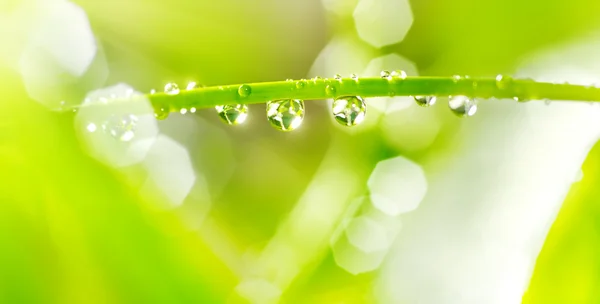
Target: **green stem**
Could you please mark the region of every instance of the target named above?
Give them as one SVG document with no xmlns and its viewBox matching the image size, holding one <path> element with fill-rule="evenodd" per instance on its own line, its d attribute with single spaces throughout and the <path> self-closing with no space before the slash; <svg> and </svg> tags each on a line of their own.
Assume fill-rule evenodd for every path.
<svg viewBox="0 0 600 304">
<path fill-rule="evenodd" d="M 394 77 L 389 80 L 384 78 L 373 77 L 356 80 L 349 78 L 344 78 L 340 80 L 333 79 L 301 80 L 244 84 L 245 88 L 250 87 L 250 94 L 239 93 L 240 85 L 230 85 L 199 88 L 191 90 L 183 90 L 179 94 L 173 95 L 162 93 L 147 95 L 156 109 L 162 109 L 174 112 L 184 108 L 194 107 L 198 109 L 212 107 L 219 105 L 264 103 L 272 100 L 291 99 L 314 100 L 333 98 L 340 96 L 360 96 L 364 98 L 373 97 L 430 95 L 439 96 L 465 95 L 470 97 L 483 99 L 494 98 L 513 98 L 520 101 L 538 99 L 580 101 L 600 101 L 600 88 L 590 86 L 536 82 L 528 79 L 496 78 L 421 77 L 408 77 L 404 78 Z"/>
</svg>

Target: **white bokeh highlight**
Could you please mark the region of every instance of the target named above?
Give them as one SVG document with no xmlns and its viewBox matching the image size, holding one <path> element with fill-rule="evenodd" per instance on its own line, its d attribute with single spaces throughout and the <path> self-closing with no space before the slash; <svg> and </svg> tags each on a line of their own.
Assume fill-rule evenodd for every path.
<svg viewBox="0 0 600 304">
<path fill-rule="evenodd" d="M 371 58 L 371 51 L 359 41 L 350 36 L 334 36 L 319 54 L 315 60 L 309 72 L 309 77 L 319 76 L 325 78 L 332 78 L 336 73 L 348 78 L 351 73 L 360 74 L 365 68 Z"/>
<path fill-rule="evenodd" d="M 408 0 L 360 0 L 353 13 L 354 19 L 358 33 L 361 39 L 378 48 L 401 42 L 407 34 L 413 23 L 413 15 Z"/>
<path fill-rule="evenodd" d="M 74 121 L 74 125 L 85 150 L 89 155 L 108 166 L 118 168 L 133 165 L 142 161 L 153 144 L 158 134 L 158 128 L 153 109 L 148 99 L 142 96 L 140 92 L 136 92 L 131 86 L 122 83 L 110 87 L 90 92 L 87 96 L 83 105 L 79 109 Z M 129 140 L 124 141 L 110 132 L 114 117 L 132 116 L 136 118 L 133 135 Z M 113 101 L 117 98 L 126 99 L 129 101 Z"/>
<path fill-rule="evenodd" d="M 368 180 L 368 186 L 373 205 L 379 210 L 385 213 L 393 216 L 412 211 L 417 208 L 425 196 L 428 186 L 424 171 L 421 166 L 403 157 L 397 157 L 379 162 L 370 176 Z"/>
<path fill-rule="evenodd" d="M 404 227 L 377 283 L 374 294 L 378 296 L 380 302 L 391 303 L 520 303 L 527 288 L 538 256 L 550 229 L 573 182 L 591 148 L 600 138 L 600 107 L 583 103 L 555 102 L 547 106 L 541 100 L 526 103 L 502 102 L 486 103 L 486 108 L 455 131 L 455 140 L 451 151 L 440 151 L 422 164 L 437 170 L 429 179 L 428 193 L 421 207 L 414 212 L 403 215 Z M 525 61 L 517 75 L 542 80 L 578 83 L 597 82 L 600 74 L 600 63 L 593 55 L 600 46 L 600 35 L 595 35 L 592 40 L 571 42 L 569 46 L 534 54 Z"/>
<path fill-rule="evenodd" d="M 196 175 L 187 149 L 179 143 L 168 137 L 163 134 L 159 135 L 144 159 L 143 166 L 147 172 L 148 176 L 146 180 L 140 189 L 140 195 L 150 201 L 160 204 L 158 207 L 169 208 L 181 206 L 184 201 L 189 194 L 196 181 Z"/>
<path fill-rule="evenodd" d="M 82 8 L 69 1 L 54 1 L 47 3 L 39 2 L 31 9 L 36 12 L 37 19 L 27 33 L 27 40 L 23 44 L 17 60 L 17 69 L 21 74 L 26 89 L 30 97 L 51 109 L 56 109 L 60 106 L 60 102 L 65 100 L 70 104 L 78 104 L 82 101 L 78 98 L 86 91 L 97 88 L 104 84 L 108 75 L 108 70 L 104 54 L 99 49 L 86 14 Z"/>
</svg>

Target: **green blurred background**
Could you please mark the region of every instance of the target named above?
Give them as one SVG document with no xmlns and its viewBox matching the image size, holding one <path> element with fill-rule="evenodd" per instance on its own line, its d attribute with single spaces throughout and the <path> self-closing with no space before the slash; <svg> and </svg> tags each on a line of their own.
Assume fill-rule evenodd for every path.
<svg viewBox="0 0 600 304">
<path fill-rule="evenodd" d="M 537 263 L 524 266 L 526 286 L 501 285 L 492 274 L 469 278 L 487 286 L 479 293 L 461 293 L 453 283 L 439 290 L 447 278 L 434 278 L 435 271 L 414 269 L 413 293 L 393 294 L 407 278 L 394 280 L 394 257 L 410 264 L 407 246 L 422 233 L 415 228 L 427 213 L 446 213 L 456 221 L 443 228 L 456 247 L 483 241 L 479 235 L 460 234 L 462 243 L 452 237 L 454 231 L 477 231 L 483 206 L 493 214 L 502 192 L 517 191 L 514 185 L 484 168 L 456 165 L 455 160 L 471 151 L 481 151 L 490 167 L 517 166 L 524 181 L 538 176 L 580 169 L 583 159 L 567 159 L 569 155 L 585 155 L 598 138 L 592 129 L 580 142 L 568 141 L 580 120 L 596 120 L 598 116 L 577 117 L 592 107 L 572 110 L 570 104 L 532 107 L 507 101 L 481 102 L 479 112 L 488 112 L 463 121 L 453 116 L 442 103 L 431 109 L 410 107 L 397 111 L 369 109 L 365 123 L 351 131 L 335 126 L 326 101 L 306 101 L 306 117 L 301 128 L 291 133 L 276 132 L 263 117 L 264 105 L 252 105 L 247 123 L 233 128 L 222 123 L 212 109 L 199 110 L 196 114 L 172 115 L 157 126 L 174 149 L 185 150 L 190 159 L 166 153 L 140 164 L 116 168 L 92 158 L 74 121 L 79 113 L 60 113 L 47 110 L 48 103 L 34 101 L 19 59 L 47 6 L 59 7 L 63 1 L 8 0 L 0 2 L 1 49 L 0 80 L 0 302 L 5 303 L 446 303 L 508 303 L 495 296 L 507 288 L 526 303 L 600 303 L 600 257 L 598 193 L 600 149 L 592 149 L 583 165 L 583 179 L 572 187 L 561 180 L 551 184 L 570 191 L 548 235 L 548 228 L 559 209 L 541 212 L 549 222 L 532 243 L 546 242 L 530 254 Z M 108 76 L 66 77 L 59 67 L 40 67 L 40 75 L 57 68 L 47 79 L 61 79 L 50 89 L 80 101 L 87 91 L 123 82 L 144 93 L 170 82 L 215 85 L 304 78 L 350 72 L 363 73 L 371 59 L 394 53 L 413 63 L 420 75 L 454 75 L 491 76 L 521 72 L 525 61 L 545 57 L 539 53 L 554 51 L 555 59 L 536 64 L 543 67 L 556 66 L 559 76 L 563 58 L 592 74 L 600 72 L 597 51 L 565 52 L 572 45 L 599 45 L 599 1 L 444 0 L 412 1 L 407 6 L 389 4 L 405 0 L 345 0 L 100 1 L 72 1 L 85 10 Z M 416 211 L 419 215 L 402 217 L 403 229 L 382 262 L 368 271 L 353 271 L 336 257 L 332 237 L 346 221 L 365 211 L 351 212 L 354 199 L 369 194 L 368 180 L 378 162 L 400 156 L 422 166 L 431 190 Z M 178 176 L 179 168 L 193 171 L 195 185 L 184 190 L 182 203 L 164 206 L 171 189 L 144 185 L 149 176 L 159 171 Z M 358 33 L 353 11 L 360 1 L 375 19 L 366 23 L 382 34 L 408 32 L 384 47 L 374 46 Z M 544 147 L 560 146 L 574 149 L 529 168 L 529 159 L 506 161 L 493 145 L 518 156 L 521 149 L 553 154 Z M 562 136 L 549 133 L 525 148 L 516 145 L 538 136 L 519 129 L 557 124 L 569 131 Z M 552 197 L 532 196 L 542 208 L 560 207 L 566 193 Z M 496 222 L 498 231 L 517 229 L 537 231 L 538 227 L 518 226 L 509 218 Z M 60 44 L 66 57 L 78 55 L 78 39 Z M 410 27 L 398 28 L 394 17 L 415 19 Z M 346 41 L 326 55 L 319 55 L 332 41 Z M 444 251 L 424 246 L 434 260 L 444 256 Z M 461 186 L 446 189 L 433 186 L 446 184 L 444 177 Z M 444 191 L 451 192 L 455 199 L 444 203 Z M 531 193 L 545 193 L 545 187 L 531 187 Z M 535 210 L 522 213 L 535 221 Z M 473 224 L 467 230 L 457 226 L 460 222 Z M 539 171 L 543 168 L 562 168 L 566 171 Z M 473 290 L 468 279 L 460 288 Z M 464 261 L 465 274 L 474 266 Z M 451 265 L 455 260 L 438 262 Z"/>
</svg>

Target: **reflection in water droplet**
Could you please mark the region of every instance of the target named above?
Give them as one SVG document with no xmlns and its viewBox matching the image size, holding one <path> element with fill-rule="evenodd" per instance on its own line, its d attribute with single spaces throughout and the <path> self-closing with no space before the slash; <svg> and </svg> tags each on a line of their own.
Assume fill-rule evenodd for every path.
<svg viewBox="0 0 600 304">
<path fill-rule="evenodd" d="M 134 138 L 135 134 L 135 130 L 137 125 L 138 119 L 135 115 L 128 114 L 120 116 L 116 115 L 111 115 L 107 121 L 103 123 L 102 128 L 104 132 L 109 134 L 113 137 L 121 141 L 126 142 L 130 141 Z"/>
<path fill-rule="evenodd" d="M 335 74 L 334 77 L 334 79 L 340 82 L 342 81 L 342 76 L 339 74 Z"/>
<path fill-rule="evenodd" d="M 414 96 L 415 101 L 417 104 L 418 105 L 423 107 L 427 107 L 431 106 L 435 104 L 437 100 L 437 97 L 433 96 Z"/>
<path fill-rule="evenodd" d="M 330 96 L 334 96 L 335 95 L 337 90 L 334 86 L 330 85 L 327 85 L 326 90 L 326 94 Z"/>
<path fill-rule="evenodd" d="M 291 131 L 298 128 L 301 124 L 303 120 L 305 110 L 304 101 L 296 99 L 285 99 L 287 100 L 271 101 L 267 103 L 267 117 L 272 126 L 281 131 Z"/>
<path fill-rule="evenodd" d="M 306 80 L 304 79 L 297 81 L 296 84 L 296 88 L 298 89 L 302 89 L 304 88 L 306 84 Z"/>
<path fill-rule="evenodd" d="M 405 71 L 401 70 L 396 70 L 391 73 L 392 78 L 393 77 L 395 77 L 401 79 L 406 79 L 407 77 L 407 73 Z"/>
<path fill-rule="evenodd" d="M 243 98 L 247 97 L 251 95 L 251 91 L 252 91 L 250 86 L 243 84 L 245 85 L 241 85 L 238 89 L 238 92 L 239 96 Z"/>
<path fill-rule="evenodd" d="M 91 133 L 94 133 L 97 129 L 97 128 L 96 124 L 92 123 L 90 123 L 86 126 L 86 130 Z"/>
<path fill-rule="evenodd" d="M 167 118 L 169 115 L 169 111 L 167 108 L 161 107 L 162 108 L 155 109 L 155 118 L 159 120 L 163 120 Z"/>
<path fill-rule="evenodd" d="M 246 121 L 248 114 L 248 106 L 244 104 L 238 104 L 236 105 L 232 105 L 216 106 L 215 108 L 220 118 L 226 123 L 230 125 L 236 125 L 244 123 Z"/>
<path fill-rule="evenodd" d="M 334 100 L 332 107 L 335 120 L 342 125 L 347 126 L 353 126 L 361 123 L 365 119 L 366 111 L 366 105 L 362 97 L 358 96 L 347 96 L 343 97 L 340 97 Z"/>
<path fill-rule="evenodd" d="M 456 115 L 460 117 L 466 117 L 473 116 L 477 111 L 477 104 L 476 100 L 462 95 L 454 96 L 450 98 L 449 102 L 449 106 L 452 112 Z"/>
<path fill-rule="evenodd" d="M 181 108 L 183 109 L 180 109 L 180 113 L 183 115 L 184 115 L 189 111 L 185 108 Z"/>
<path fill-rule="evenodd" d="M 350 77 L 352 80 L 357 81 L 359 80 L 359 76 L 356 74 L 351 74 Z"/>
<path fill-rule="evenodd" d="M 167 83 L 164 88 L 164 92 L 169 95 L 176 95 L 180 93 L 180 90 L 177 84 L 175 83 Z"/>
<path fill-rule="evenodd" d="M 389 71 L 385 70 L 381 71 L 380 74 L 381 78 L 389 80 L 393 79 L 392 78 L 391 73 Z"/>
</svg>

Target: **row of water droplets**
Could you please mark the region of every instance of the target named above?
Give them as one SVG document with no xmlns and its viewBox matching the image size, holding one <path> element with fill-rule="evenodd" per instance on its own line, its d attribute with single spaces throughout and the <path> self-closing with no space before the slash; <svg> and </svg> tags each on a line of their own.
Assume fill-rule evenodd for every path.
<svg viewBox="0 0 600 304">
<path fill-rule="evenodd" d="M 342 96 L 336 97 L 337 91 L 334 81 L 342 83 L 343 79 L 341 75 L 336 74 L 331 81 L 317 76 L 309 80 L 303 79 L 296 81 L 295 86 L 296 90 L 302 90 L 311 83 L 316 84 L 320 81 L 330 82 L 325 87 L 325 94 L 333 98 L 332 111 L 335 121 L 345 126 L 355 126 L 365 120 L 367 105 L 364 98 L 360 96 Z M 285 99 L 281 100 L 268 101 L 266 105 L 267 118 L 273 127 L 282 131 L 291 131 L 298 128 L 304 119 L 305 109 L 304 101 L 300 99 Z M 248 116 L 248 106 L 244 104 L 235 104 L 233 105 L 220 105 L 215 107 L 218 115 L 226 123 L 230 125 L 236 125 L 244 123 Z M 449 96 L 448 106 L 453 113 L 460 117 L 467 117 L 472 116 L 477 112 L 478 102 L 475 98 L 464 95 Z M 389 81 L 401 81 L 407 78 L 407 74 L 403 70 L 389 71 L 385 70 L 380 72 L 380 77 Z M 438 96 L 412 96 L 418 106 L 427 107 L 434 105 L 438 101 Z M 512 78 L 506 76 L 498 75 L 496 81 L 497 89 L 506 89 L 512 84 Z M 170 95 L 178 95 L 181 91 L 177 83 L 167 83 L 164 88 L 164 93 Z M 241 98 L 246 98 L 252 94 L 252 88 L 248 85 L 244 84 L 239 86 L 237 94 Z M 155 114 L 157 119 L 165 119 L 169 114 L 169 109 L 159 108 Z M 179 110 L 181 114 L 196 113 L 196 107 L 184 108 Z M 191 82 L 187 85 L 186 90 L 191 90 L 201 87 L 196 82 Z M 463 79 L 468 80 L 469 76 L 462 77 L 455 74 L 452 78 L 456 84 Z M 351 74 L 349 79 L 359 82 L 359 75 Z M 514 97 L 518 101 L 524 101 L 523 97 Z M 395 93 L 391 90 L 389 95 L 394 97 Z M 473 82 L 474 89 L 478 82 Z M 150 94 L 157 93 L 153 89 Z M 295 81 L 288 78 L 288 82 Z"/>
</svg>

